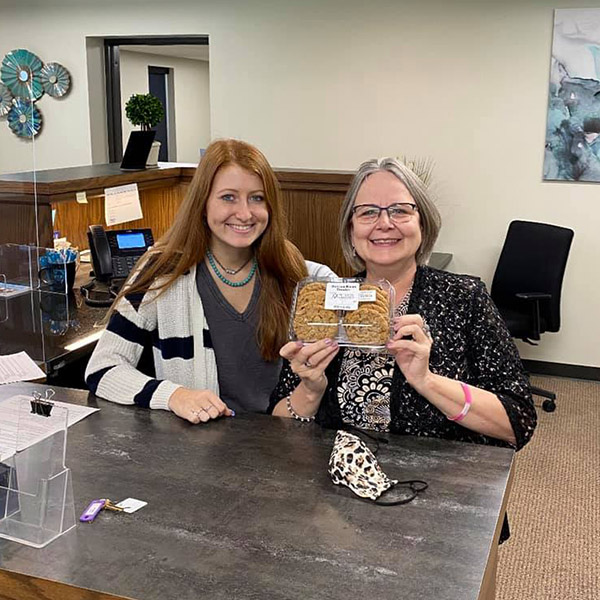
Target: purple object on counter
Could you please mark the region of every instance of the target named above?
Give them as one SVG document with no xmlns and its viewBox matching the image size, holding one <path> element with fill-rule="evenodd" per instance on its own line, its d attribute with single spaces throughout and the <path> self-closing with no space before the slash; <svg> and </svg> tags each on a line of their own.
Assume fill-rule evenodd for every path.
<svg viewBox="0 0 600 600">
<path fill-rule="evenodd" d="M 91 502 L 85 510 L 80 517 L 80 522 L 91 522 L 95 519 L 97 515 L 104 507 L 106 503 L 106 499 L 96 499 Z"/>
</svg>

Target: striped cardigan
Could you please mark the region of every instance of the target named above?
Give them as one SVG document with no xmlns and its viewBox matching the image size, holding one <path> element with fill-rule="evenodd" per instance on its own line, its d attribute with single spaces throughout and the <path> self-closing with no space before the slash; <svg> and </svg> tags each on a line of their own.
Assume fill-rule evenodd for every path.
<svg viewBox="0 0 600 600">
<path fill-rule="evenodd" d="M 158 293 L 151 290 L 145 294 L 141 303 L 131 298 L 124 298 L 114 312 L 89 361 L 85 375 L 87 385 L 95 395 L 122 404 L 134 404 L 145 407 L 167 409 L 170 396 L 179 387 L 210 390 L 219 395 L 217 368 L 200 296 L 196 287 L 196 266 L 180 277 L 163 293 L 153 301 L 148 301 Z M 136 368 L 144 348 L 152 348 L 155 371 L 155 377 L 146 376 Z"/>
<path fill-rule="evenodd" d="M 167 289 L 153 301 L 149 301 L 159 293 L 151 290 L 145 294 L 124 298 L 115 310 L 90 359 L 85 374 L 86 383 L 92 393 L 102 398 L 123 404 L 135 404 L 143 407 L 167 409 L 170 395 L 178 388 L 207 389 L 219 395 L 219 389 L 216 360 L 200 296 L 196 286 L 196 266 L 177 279 Z M 137 368 L 144 349 L 152 351 L 155 373 L 154 378 L 144 374 Z M 325 265 L 306 260 L 309 276 L 335 277 L 335 273 Z"/>
</svg>

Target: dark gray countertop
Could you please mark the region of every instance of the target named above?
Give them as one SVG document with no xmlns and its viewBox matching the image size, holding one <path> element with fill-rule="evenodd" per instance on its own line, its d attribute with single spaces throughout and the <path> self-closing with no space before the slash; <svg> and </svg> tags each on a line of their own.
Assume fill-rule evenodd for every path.
<svg viewBox="0 0 600 600">
<path fill-rule="evenodd" d="M 101 410 L 69 429 L 67 464 L 72 470 L 77 518 L 93 498 L 108 497 L 115 502 L 131 496 L 148 502 L 148 506 L 131 515 L 103 511 L 93 524 L 81 524 L 41 551 L 0 539 L 0 568 L 112 594 L 141 599 L 327 599 L 406 598 L 464 600 L 477 598 L 500 514 L 513 456 L 512 450 L 423 438 L 389 436 L 390 444 L 382 444 L 378 458 L 388 475 L 401 479 L 420 478 L 429 482 L 429 490 L 410 504 L 383 508 L 358 499 L 346 488 L 334 487 L 326 471 L 334 433 L 311 424 L 259 415 L 242 415 L 195 427 L 168 413 L 115 405 L 74 390 L 59 390 L 56 399 L 99 406 Z M 17 386 L 0 386 L 0 399 L 31 388 L 27 383 Z"/>
</svg>

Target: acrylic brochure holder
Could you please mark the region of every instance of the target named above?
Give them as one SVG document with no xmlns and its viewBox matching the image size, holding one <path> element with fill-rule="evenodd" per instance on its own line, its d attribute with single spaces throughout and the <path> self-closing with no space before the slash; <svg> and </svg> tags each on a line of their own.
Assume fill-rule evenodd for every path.
<svg viewBox="0 0 600 600">
<path fill-rule="evenodd" d="M 18 421 L 14 453 L 0 462 L 0 537 L 38 548 L 43 547 L 75 526 L 76 522 L 70 469 L 65 466 L 67 431 L 67 409 L 39 399 L 39 394 L 37 399 L 20 396 L 14 400 L 18 405 Z"/>
</svg>

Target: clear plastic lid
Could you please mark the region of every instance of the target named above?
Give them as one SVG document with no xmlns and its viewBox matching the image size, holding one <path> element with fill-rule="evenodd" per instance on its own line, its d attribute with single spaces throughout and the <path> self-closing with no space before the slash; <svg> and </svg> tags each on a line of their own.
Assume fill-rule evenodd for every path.
<svg viewBox="0 0 600 600">
<path fill-rule="evenodd" d="M 350 346 L 382 351 L 393 333 L 392 324 L 393 312 L 395 304 L 394 288 L 386 279 L 368 283 L 363 277 L 337 278 L 309 277 L 300 281 L 297 285 L 294 294 L 289 336 L 291 340 L 308 343 L 327 338 L 337 341 L 340 346 Z"/>
</svg>

